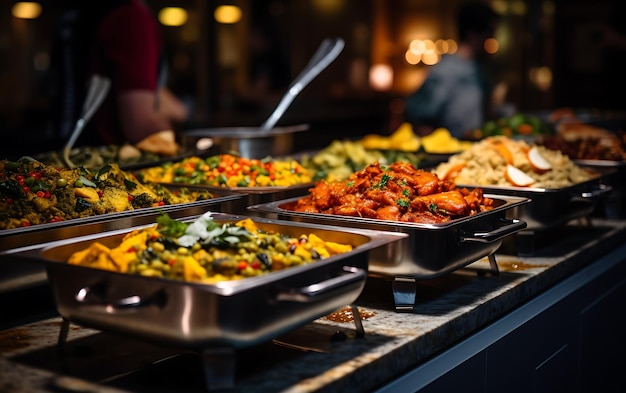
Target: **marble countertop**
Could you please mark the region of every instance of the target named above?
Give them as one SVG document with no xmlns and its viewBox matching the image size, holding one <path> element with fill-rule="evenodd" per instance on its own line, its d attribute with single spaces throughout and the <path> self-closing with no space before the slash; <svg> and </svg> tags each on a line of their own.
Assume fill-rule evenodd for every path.
<svg viewBox="0 0 626 393">
<path fill-rule="evenodd" d="M 626 238 L 626 221 L 594 219 L 589 222 L 572 222 L 558 230 L 534 235 L 534 252 L 529 256 L 521 256 L 513 238 L 505 242 L 495 255 L 500 274 L 492 274 L 487 258 L 444 276 L 416 283 L 417 299 L 412 312 L 396 312 L 391 280 L 370 278 L 356 305 L 361 314 L 365 336 L 360 338 L 349 311 L 342 310 L 281 336 L 269 343 L 234 351 L 234 366 L 228 366 L 228 354 L 212 353 L 210 359 L 216 362 L 210 372 L 231 374 L 235 384 L 229 391 L 244 392 L 367 392 L 384 385 L 519 306 L 623 243 Z M 55 317 L 0 331 L 0 392 L 21 392 L 78 391 L 83 392 L 206 392 L 206 363 L 200 353 L 169 348 L 71 324 L 63 356 L 59 353 L 57 343 L 62 324 L 61 318 Z"/>
</svg>

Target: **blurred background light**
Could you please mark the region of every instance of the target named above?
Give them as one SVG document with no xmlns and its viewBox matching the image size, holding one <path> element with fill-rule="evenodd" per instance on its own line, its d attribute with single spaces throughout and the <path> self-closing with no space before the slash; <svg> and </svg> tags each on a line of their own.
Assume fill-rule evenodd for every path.
<svg viewBox="0 0 626 393">
<path fill-rule="evenodd" d="M 369 75 L 370 85 L 374 90 L 383 91 L 390 90 L 392 86 L 393 82 L 393 70 L 391 66 L 387 64 L 376 64 L 371 67 Z"/>
<path fill-rule="evenodd" d="M 529 78 L 532 83 L 541 91 L 545 91 L 549 90 L 552 85 L 553 76 L 552 75 L 552 71 L 549 67 L 543 66 L 541 67 L 534 67 L 529 70 Z"/>
<path fill-rule="evenodd" d="M 159 11 L 158 18 L 160 23 L 166 26 L 181 26 L 186 23 L 188 18 L 188 14 L 186 10 L 182 8 L 178 7 L 164 7 Z"/>
<path fill-rule="evenodd" d="M 11 12 L 14 17 L 22 19 L 35 19 L 39 17 L 42 11 L 41 5 L 36 2 L 18 2 L 13 5 Z"/>
<path fill-rule="evenodd" d="M 242 11 L 239 7 L 232 5 L 221 5 L 216 8 L 214 12 L 214 18 L 218 23 L 227 24 L 233 24 L 237 23 L 241 20 L 242 16 Z"/>
<path fill-rule="evenodd" d="M 498 52 L 499 48 L 499 44 L 497 40 L 493 38 L 489 38 L 485 40 L 484 44 L 484 48 L 486 52 L 490 54 L 494 54 Z"/>
</svg>

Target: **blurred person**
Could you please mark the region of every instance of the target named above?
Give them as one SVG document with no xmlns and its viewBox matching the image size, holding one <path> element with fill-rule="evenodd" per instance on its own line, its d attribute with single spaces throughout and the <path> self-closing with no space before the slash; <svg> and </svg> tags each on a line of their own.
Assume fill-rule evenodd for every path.
<svg viewBox="0 0 626 393">
<path fill-rule="evenodd" d="M 167 71 L 161 34 L 157 20 L 146 4 L 140 0 L 110 0 L 88 1 L 74 0 L 66 2 L 57 31 L 53 58 L 53 113 L 57 135 L 63 139 L 68 139 L 80 114 L 86 91 L 86 85 L 91 75 L 97 74 L 111 79 L 111 88 L 104 102 L 82 134 L 76 145 L 131 144 L 144 151 L 165 155 L 174 155 L 178 149 L 174 130 L 175 126 L 184 123 L 189 115 L 187 109 L 165 85 Z"/>
<path fill-rule="evenodd" d="M 413 125 L 415 133 L 419 135 L 427 135 L 437 128 L 442 127 L 448 129 L 454 137 L 468 139 L 467 133 L 482 126 L 487 116 L 489 101 L 492 89 L 483 69 L 482 62 L 487 54 L 484 49 L 484 41 L 493 36 L 499 20 L 498 16 L 487 4 L 479 2 L 469 2 L 461 5 L 456 16 L 456 25 L 458 37 L 458 50 L 453 54 L 443 55 L 440 62 L 430 68 L 422 86 L 405 99 L 404 119 Z"/>
</svg>

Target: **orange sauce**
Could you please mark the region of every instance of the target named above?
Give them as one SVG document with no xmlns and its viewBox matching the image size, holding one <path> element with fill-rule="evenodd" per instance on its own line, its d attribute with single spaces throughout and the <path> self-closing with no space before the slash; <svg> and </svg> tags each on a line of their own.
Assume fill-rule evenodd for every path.
<svg viewBox="0 0 626 393">
<path fill-rule="evenodd" d="M 344 323 L 345 322 L 350 322 L 354 321 L 354 316 L 351 307 L 347 306 L 337 311 L 327 315 L 323 318 L 331 321 Z M 358 310 L 360 316 L 362 320 L 367 319 L 375 315 L 377 313 L 368 311 Z"/>
<path fill-rule="evenodd" d="M 537 268 L 547 267 L 550 265 L 534 264 L 527 264 L 519 261 L 503 262 L 498 261 L 497 264 L 499 269 L 501 270 L 514 271 L 518 271 Z"/>
</svg>

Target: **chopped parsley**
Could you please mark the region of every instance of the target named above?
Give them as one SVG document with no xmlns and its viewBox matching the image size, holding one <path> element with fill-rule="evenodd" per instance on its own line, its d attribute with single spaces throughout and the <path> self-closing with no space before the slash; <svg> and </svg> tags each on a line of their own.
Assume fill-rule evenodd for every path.
<svg viewBox="0 0 626 393">
<path fill-rule="evenodd" d="M 398 199 L 396 202 L 398 206 L 405 208 L 409 207 L 410 204 L 408 200 L 406 199 Z"/>
<path fill-rule="evenodd" d="M 391 180 L 391 176 L 387 174 L 383 174 L 380 181 L 372 186 L 373 189 L 382 189 L 386 187 L 387 187 L 389 180 Z"/>
</svg>

